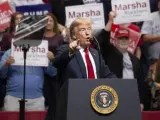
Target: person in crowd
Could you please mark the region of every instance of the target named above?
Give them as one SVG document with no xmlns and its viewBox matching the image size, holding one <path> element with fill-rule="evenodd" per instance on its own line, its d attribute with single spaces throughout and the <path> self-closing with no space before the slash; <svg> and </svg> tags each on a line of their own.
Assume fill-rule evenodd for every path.
<svg viewBox="0 0 160 120">
<path fill-rule="evenodd" d="M 126 24 L 112 24 L 111 31 L 111 34 L 112 34 L 112 32 L 113 32 L 120 27 L 124 27 L 132 30 L 138 33 L 142 32 L 141 31 L 140 29 L 137 25 L 130 23 Z M 142 39 L 140 38 L 136 48 L 134 52 L 134 54 L 139 60 L 141 57 L 141 47 L 143 43 Z M 111 35 L 111 40 L 112 39 L 112 35 Z"/>
<path fill-rule="evenodd" d="M 10 26 L 10 27 L 8 32 L 4 33 L 4 34 L 1 41 L 0 42 L 1 51 L 5 51 L 9 49 L 11 46 L 11 41 L 14 36 L 15 31 L 18 29 L 18 25 L 20 22 L 23 16 L 23 14 L 19 12 L 14 13 L 11 17 Z"/>
<path fill-rule="evenodd" d="M 13 57 L 11 55 L 11 51 L 9 48 L 4 54 L 0 62 L 0 77 L 7 77 L 7 93 L 4 102 L 4 110 L 7 111 L 18 111 L 19 109 L 19 100 L 23 98 L 23 78 L 24 70 L 23 66 L 20 66 L 12 65 L 15 61 Z M 54 59 L 53 53 L 49 51 L 48 54 L 49 63 L 48 67 L 44 67 L 26 66 L 26 95 L 25 99 L 27 100 L 26 105 L 26 110 L 30 111 L 45 110 L 43 92 L 42 93 L 43 90 L 44 74 L 48 74 L 50 76 L 55 76 L 56 74 L 56 68 L 53 67 L 50 61 Z"/>
<path fill-rule="evenodd" d="M 153 13 L 152 14 L 151 16 L 152 20 L 148 21 L 146 21 L 143 23 L 141 31 L 143 40 L 144 40 L 144 42 L 149 44 L 148 49 L 148 53 L 149 65 L 151 65 L 158 59 L 160 52 L 160 21 L 159 23 L 160 19 L 160 13 L 159 15 L 160 9 L 160 0 L 158 0 L 158 8 L 159 10 Z"/>
<path fill-rule="evenodd" d="M 57 21 L 57 19 L 52 13 L 48 13 L 47 15 L 48 19 L 48 22 L 45 28 L 44 32 L 43 39 L 48 41 L 49 43 L 49 50 L 53 52 L 55 55 L 56 51 L 56 48 L 62 44 L 63 44 L 64 40 L 63 36 L 59 33 L 59 30 L 58 25 L 59 25 Z"/>
<path fill-rule="evenodd" d="M 68 46 L 68 44 L 60 46 L 57 50 L 57 53 L 54 60 L 53 61 L 53 65 L 58 69 L 60 69 L 61 73 L 61 78 L 58 79 L 61 80 L 62 84 L 66 81 L 71 78 L 86 78 L 90 79 L 105 78 L 109 77 L 107 78 L 117 77 L 109 71 L 108 67 L 104 64 L 103 60 L 99 55 L 97 50 L 90 48 L 89 47 L 91 43 L 92 33 L 91 21 L 86 18 L 79 18 L 72 22 L 70 29 L 71 41 Z M 100 62 L 99 60 L 100 58 Z"/>
<path fill-rule="evenodd" d="M 151 64 L 149 71 L 147 79 L 149 87 L 149 88 L 151 95 L 151 99 L 150 110 L 160 110 L 160 73 L 159 75 L 160 67 L 160 57 L 152 66 Z"/>
<path fill-rule="evenodd" d="M 10 27 L 8 30 L 3 30 L 6 32 L 3 32 L 2 39 L 0 42 L 0 49 L 1 53 L 0 51 L 1 55 L 0 54 L 1 58 L 2 56 L 6 50 L 8 50 L 11 46 L 11 41 L 14 35 L 13 35 L 17 25 L 20 21 L 21 20 L 23 15 L 22 14 L 22 13 L 17 12 L 15 13 L 11 16 Z M 0 100 L 1 108 L 3 108 L 4 99 L 6 92 L 6 84 L 5 80 L 6 82 L 6 77 L 2 78 L 0 78 L 0 91 L 1 89 L 0 93 L 1 91 Z"/>
<path fill-rule="evenodd" d="M 57 18 L 59 23 L 63 25 L 65 25 L 66 20 L 65 15 L 65 7 L 69 6 L 80 5 L 94 3 L 103 3 L 104 10 L 105 22 L 105 24 L 108 20 L 108 14 L 111 10 L 111 0 L 50 0 L 50 4 L 52 5 L 52 11 Z"/>
<path fill-rule="evenodd" d="M 116 15 L 114 11 L 111 11 L 109 15 L 109 20 L 104 30 L 103 29 L 97 37 L 96 37 L 99 42 L 100 48 L 101 48 L 101 52 L 105 62 L 108 66 L 111 71 L 119 78 L 129 79 L 133 79 L 136 78 L 138 83 L 139 93 L 140 99 L 141 105 L 140 103 L 141 109 L 142 111 L 144 107 L 143 103 L 144 101 L 144 91 L 145 85 L 144 81 L 143 70 L 141 69 L 141 65 L 137 57 L 136 57 L 132 54 L 130 54 L 127 50 L 131 40 L 129 36 L 130 32 L 129 29 L 128 29 L 124 27 L 117 29 L 117 31 L 115 33 L 115 45 L 113 45 L 110 41 L 110 35 L 111 27 L 113 23 L 113 20 Z"/>
</svg>

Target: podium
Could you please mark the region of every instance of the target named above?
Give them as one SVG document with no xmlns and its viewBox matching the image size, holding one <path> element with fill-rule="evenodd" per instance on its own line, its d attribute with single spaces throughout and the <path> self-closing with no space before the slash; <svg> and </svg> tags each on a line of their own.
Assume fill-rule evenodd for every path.
<svg viewBox="0 0 160 120">
<path fill-rule="evenodd" d="M 140 103 L 138 91 L 137 82 L 135 79 L 99 79 L 95 80 L 79 79 L 71 79 L 63 85 L 60 91 L 57 96 L 55 120 L 140 120 L 142 119 L 141 114 L 140 107 Z M 118 101 L 117 108 L 116 106 L 115 110 L 108 114 L 102 114 L 96 111 L 93 106 L 93 102 L 92 98 L 97 98 L 99 97 L 94 97 L 91 95 L 100 95 L 101 90 L 96 93 L 95 92 L 96 88 L 100 86 L 107 86 L 117 93 Z M 112 100 L 117 100 L 117 98 L 113 98 Z M 104 93 L 104 90 L 102 90 L 102 93 Z M 98 101 L 97 103 L 94 105 L 97 105 Z M 103 107 L 99 109 L 103 109 Z M 105 109 L 108 110 L 109 108 Z M 113 101 L 110 102 L 113 103 Z"/>
</svg>

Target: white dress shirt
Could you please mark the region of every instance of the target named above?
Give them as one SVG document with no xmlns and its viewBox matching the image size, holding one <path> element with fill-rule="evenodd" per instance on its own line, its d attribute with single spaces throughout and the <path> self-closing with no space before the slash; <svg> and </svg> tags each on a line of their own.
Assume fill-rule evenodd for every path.
<svg viewBox="0 0 160 120">
<path fill-rule="evenodd" d="M 96 80 L 97 78 L 97 74 L 95 62 L 92 55 L 88 49 L 89 57 L 90 59 L 93 67 L 95 78 Z M 85 65 L 87 77 L 88 79 L 88 72 L 87 65 L 85 57 L 85 52 L 83 48 L 80 48 L 79 50 L 81 55 L 83 59 L 83 61 Z"/>
<path fill-rule="evenodd" d="M 123 54 L 123 78 L 126 79 L 133 79 L 134 77 L 133 68 L 132 61 L 131 63 L 130 57 L 128 53 L 128 52 L 124 53 Z"/>
</svg>

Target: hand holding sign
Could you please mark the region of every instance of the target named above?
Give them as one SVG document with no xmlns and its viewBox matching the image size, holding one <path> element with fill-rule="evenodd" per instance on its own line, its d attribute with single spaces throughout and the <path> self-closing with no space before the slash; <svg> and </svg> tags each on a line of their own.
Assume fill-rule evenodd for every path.
<svg viewBox="0 0 160 120">
<path fill-rule="evenodd" d="M 50 51 L 48 51 L 47 56 L 50 61 L 54 59 L 54 54 Z"/>
<path fill-rule="evenodd" d="M 9 56 L 6 61 L 5 63 L 5 67 L 7 67 L 15 62 L 14 58 L 11 56 Z"/>
</svg>

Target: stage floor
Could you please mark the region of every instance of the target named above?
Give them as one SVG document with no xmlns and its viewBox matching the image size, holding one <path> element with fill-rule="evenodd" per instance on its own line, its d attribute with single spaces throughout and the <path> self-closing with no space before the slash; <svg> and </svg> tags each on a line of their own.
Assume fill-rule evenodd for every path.
<svg viewBox="0 0 160 120">
<path fill-rule="evenodd" d="M 24 120 L 44 120 L 45 114 L 46 116 L 46 111 L 42 111 L 38 112 L 26 112 L 26 119 Z M 19 120 L 19 113 L 17 112 L 0 112 L 0 120 Z M 146 111 L 148 112 L 143 112 L 142 115 L 143 119 L 141 120 L 160 120 L 160 111 L 158 112 L 154 112 Z"/>
</svg>

